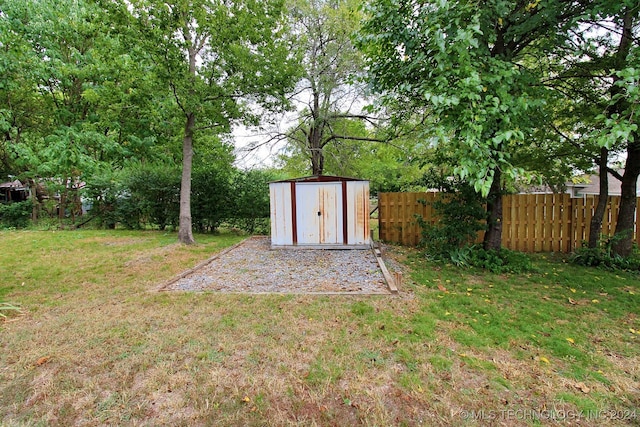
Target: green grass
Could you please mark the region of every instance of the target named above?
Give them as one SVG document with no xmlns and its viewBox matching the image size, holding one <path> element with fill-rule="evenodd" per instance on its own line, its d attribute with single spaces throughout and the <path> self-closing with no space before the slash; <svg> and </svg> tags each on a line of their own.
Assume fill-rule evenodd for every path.
<svg viewBox="0 0 640 427">
<path fill-rule="evenodd" d="M 0 232 L 0 300 L 21 307 L 0 324 L 0 425 L 65 425 L 82 424 L 147 425 L 481 425 L 460 416 L 471 411 L 499 414 L 555 409 L 591 414 L 580 419 L 581 425 L 638 425 L 640 401 L 640 279 L 632 273 L 615 273 L 569 265 L 560 258 L 534 256 L 535 273 L 499 275 L 430 263 L 413 251 L 393 247 L 388 254 L 406 265 L 405 282 L 398 297 L 373 297 L 154 292 L 158 285 L 242 238 L 229 235 L 197 236 L 198 246 L 179 246 L 173 233 L 86 230 L 61 232 L 44 231 Z M 508 425 L 550 425 L 550 419 L 500 419 Z M 603 414 L 617 412 L 628 415 L 623 419 L 605 419 Z"/>
</svg>

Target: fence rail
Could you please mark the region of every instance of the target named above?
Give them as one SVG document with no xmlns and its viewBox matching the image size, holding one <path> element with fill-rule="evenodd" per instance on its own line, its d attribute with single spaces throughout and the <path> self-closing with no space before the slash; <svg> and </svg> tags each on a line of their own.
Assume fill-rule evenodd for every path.
<svg viewBox="0 0 640 427">
<path fill-rule="evenodd" d="M 598 199 L 597 195 L 580 198 L 571 198 L 569 194 L 519 194 L 503 196 L 503 217 L 502 246 L 509 249 L 525 252 L 571 252 L 588 239 L 590 224 Z M 434 224 L 437 220 L 437 215 L 431 205 L 443 193 L 430 192 L 426 193 L 379 193 L 379 231 L 381 240 L 412 246 L 417 245 L 421 239 L 421 229 L 415 216 L 420 216 L 428 223 Z M 614 233 L 620 202 L 620 196 L 610 196 L 608 200 L 607 208 L 603 220 L 602 233 L 610 236 Z M 636 228 L 633 239 L 640 244 L 640 235 L 637 231 L 637 226 L 640 221 L 640 209 L 636 209 Z M 483 231 L 478 235 L 478 242 L 482 241 Z"/>
</svg>

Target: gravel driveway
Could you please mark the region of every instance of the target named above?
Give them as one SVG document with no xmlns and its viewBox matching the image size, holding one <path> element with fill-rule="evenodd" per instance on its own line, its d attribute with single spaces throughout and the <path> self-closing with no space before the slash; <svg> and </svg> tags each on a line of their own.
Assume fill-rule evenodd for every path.
<svg viewBox="0 0 640 427">
<path fill-rule="evenodd" d="M 170 282 L 161 290 L 205 291 L 263 293 L 334 293 L 357 294 L 390 294 L 381 270 L 371 250 L 317 250 L 305 249 L 289 250 L 285 249 L 271 250 L 269 238 L 252 237 L 246 240 L 241 244 L 213 259 L 206 264 L 195 269 L 176 281 Z"/>
</svg>

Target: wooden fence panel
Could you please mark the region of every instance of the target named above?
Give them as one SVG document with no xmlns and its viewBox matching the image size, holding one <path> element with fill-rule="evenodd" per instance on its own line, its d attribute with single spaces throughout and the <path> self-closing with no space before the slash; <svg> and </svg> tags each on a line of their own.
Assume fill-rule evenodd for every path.
<svg viewBox="0 0 640 427">
<path fill-rule="evenodd" d="M 597 197 L 571 198 L 569 194 L 520 194 L 503 196 L 503 226 L 502 243 L 503 247 L 524 252 L 570 252 L 581 246 L 583 241 L 588 239 L 590 224 L 597 202 Z M 379 210 L 380 240 L 414 246 L 420 242 L 422 231 L 415 216 L 421 216 L 425 221 L 433 224 L 438 220 L 431 204 L 444 194 L 431 192 L 428 193 L 379 193 Z M 602 234 L 613 235 L 621 197 L 613 196 L 608 199 L 607 209 L 604 216 Z M 640 208 L 636 213 L 635 241 L 640 244 L 640 234 L 637 229 L 640 219 Z M 483 233 L 479 233 L 477 243 L 482 241 Z"/>
</svg>

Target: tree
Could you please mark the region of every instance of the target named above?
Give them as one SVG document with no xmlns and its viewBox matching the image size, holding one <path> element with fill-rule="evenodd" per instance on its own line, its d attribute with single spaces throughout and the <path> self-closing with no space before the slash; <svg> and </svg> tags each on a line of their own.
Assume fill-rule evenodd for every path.
<svg viewBox="0 0 640 427">
<path fill-rule="evenodd" d="M 349 120 L 357 120 L 373 124 L 378 122 L 363 112 L 361 106 L 364 101 L 364 88 L 356 81 L 362 70 L 362 60 L 360 54 L 351 41 L 351 36 L 358 27 L 361 15 L 358 9 L 360 2 L 353 0 L 292 0 L 290 16 L 293 34 L 297 38 L 302 57 L 303 74 L 295 89 L 293 97 L 299 105 L 304 105 L 296 127 L 283 136 L 293 145 L 303 149 L 310 163 L 312 175 L 322 175 L 325 171 L 326 148 L 332 144 L 338 144 L 343 141 L 378 141 L 378 139 L 364 135 L 360 132 L 351 133 L 346 125 Z"/>
<path fill-rule="evenodd" d="M 543 76 L 536 60 L 562 41 L 569 30 L 575 27 L 586 6 L 580 1 L 537 0 L 532 2 L 487 0 L 472 3 L 443 1 L 375 0 L 366 9 L 367 17 L 359 42 L 367 59 L 371 84 L 380 93 L 387 104 L 434 116 L 433 132 L 441 146 L 446 146 L 458 161 L 453 173 L 474 185 L 475 190 L 487 196 L 487 229 L 484 242 L 485 249 L 499 249 L 501 244 L 502 222 L 502 208 L 501 197 L 507 181 L 513 181 L 525 172 L 514 160 L 514 155 L 527 141 L 536 127 L 540 125 L 549 91 L 541 82 Z"/>
<path fill-rule="evenodd" d="M 199 135 L 208 134 L 215 135 L 228 132 L 232 122 L 241 119 L 255 124 L 257 117 L 250 112 L 258 105 L 273 109 L 284 105 L 285 94 L 291 84 L 291 76 L 295 71 L 289 47 L 283 41 L 285 26 L 282 17 L 282 2 L 278 0 L 225 2 L 216 0 L 182 0 L 171 2 L 156 0 L 134 0 L 121 3 L 121 9 L 130 11 L 145 47 L 154 59 L 156 74 L 172 92 L 183 119 L 179 241 L 188 244 L 193 243 L 191 211 L 191 178 L 194 141 Z"/>
<path fill-rule="evenodd" d="M 605 127 L 608 131 L 603 137 L 603 145 L 609 149 L 612 142 L 618 140 L 624 141 L 627 155 L 624 172 L 621 182 L 621 201 L 615 233 L 618 237 L 612 245 L 612 249 L 615 254 L 623 256 L 630 256 L 633 245 L 633 234 L 637 201 L 637 182 L 640 175 L 640 137 L 638 113 L 638 105 L 640 101 L 640 44 L 637 27 L 640 20 L 640 5 L 634 2 L 628 2 L 620 10 L 616 17 L 621 31 L 620 40 L 614 62 L 615 66 L 612 78 L 613 82 L 610 90 L 611 94 L 611 103 L 605 119 Z"/>
<path fill-rule="evenodd" d="M 119 128 L 117 120 L 106 122 L 101 119 L 100 95 L 121 88 L 119 82 L 111 80 L 123 68 L 118 54 L 122 52 L 117 39 L 109 30 L 105 12 L 94 3 L 82 1 L 68 2 L 52 0 L 3 3 L 0 15 L 0 45 L 6 55 L 0 66 L 4 78 L 0 90 L 4 107 L 1 114 L 3 118 L 2 162 L 6 168 L 33 184 L 40 178 L 47 178 L 46 182 L 60 194 L 59 213 L 63 217 L 67 203 L 79 204 L 76 188 L 78 183 L 90 175 L 99 162 L 107 162 L 126 157 L 126 151 L 112 130 Z"/>
<path fill-rule="evenodd" d="M 640 16 L 640 6 L 634 1 L 600 1 L 599 3 L 580 19 L 580 31 L 575 31 L 553 54 L 554 65 L 545 83 L 559 94 L 563 107 L 558 110 L 564 139 L 576 145 L 578 141 L 585 157 L 590 159 L 598 168 L 600 179 L 600 198 L 590 225 L 589 246 L 595 248 L 600 236 L 602 222 L 607 202 L 609 174 L 622 182 L 622 199 L 616 229 L 613 250 L 618 255 L 629 255 L 632 247 L 632 234 L 636 204 L 636 184 L 640 170 L 640 152 L 637 143 L 638 134 L 637 105 L 640 100 L 638 96 L 638 53 L 639 41 L 637 28 Z M 610 154 L 626 153 L 625 170 L 622 175 L 608 166 Z"/>
<path fill-rule="evenodd" d="M 124 35 L 116 33 L 109 10 L 92 1 L 29 0 L 22 2 L 6 2 L 2 4 L 0 14 L 0 46 L 3 51 L 0 68 L 3 79 L 0 84 L 1 118 L 0 160 L 4 169 L 28 181 L 34 189 L 44 183 L 60 195 L 59 215 L 64 216 L 68 204 L 79 204 L 77 188 L 79 183 L 88 181 L 98 169 L 120 169 L 130 160 L 156 160 L 165 156 L 157 143 L 166 137 L 157 131 L 158 123 L 168 123 L 162 113 L 166 102 L 156 97 L 155 75 L 149 72 L 148 56 L 139 47 L 123 45 Z"/>
<path fill-rule="evenodd" d="M 426 147 L 409 137 L 397 137 L 388 142 L 370 142 L 365 140 L 385 139 L 388 137 L 377 135 L 367 128 L 362 120 L 348 119 L 339 119 L 331 128 L 343 135 L 350 135 L 361 139 L 338 139 L 323 147 L 324 168 L 322 172 L 331 175 L 359 177 L 370 181 L 371 192 L 386 191 L 400 191 L 415 188 L 423 188 L 423 177 Z M 290 176 L 299 176 L 309 171 L 309 158 L 306 144 L 297 139 L 291 138 L 284 152 L 277 158 L 279 167 Z"/>
</svg>

